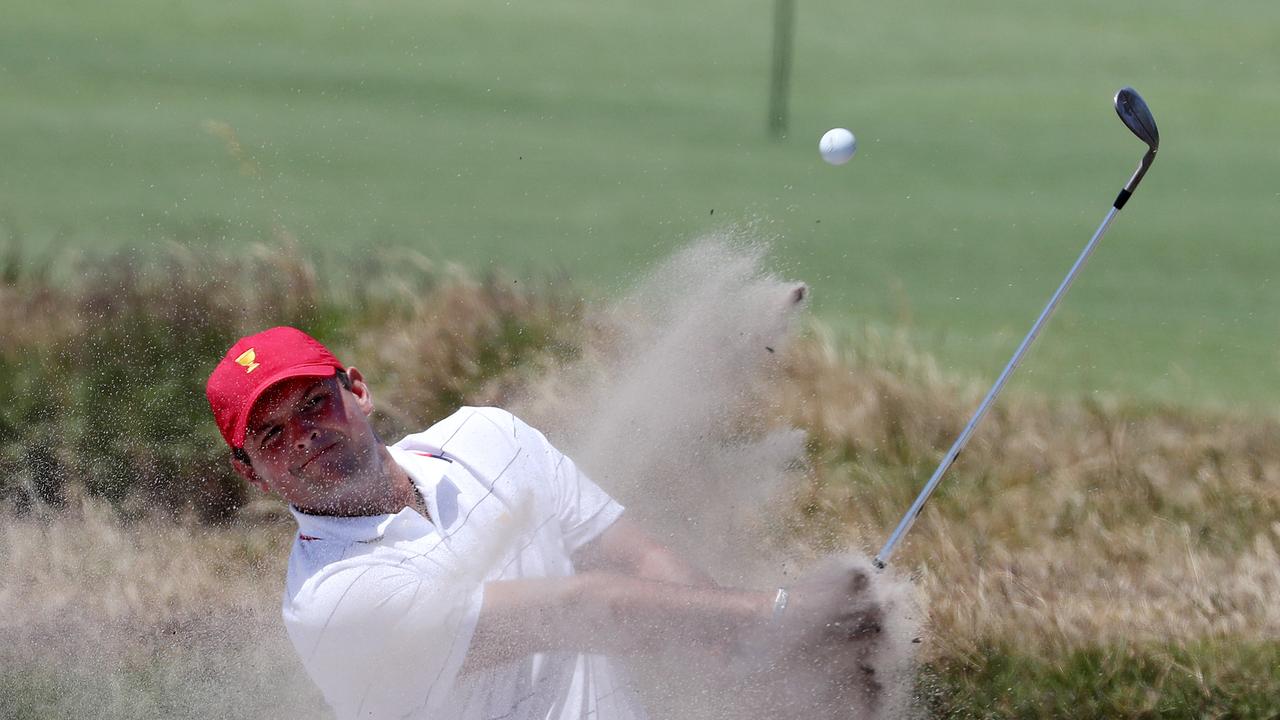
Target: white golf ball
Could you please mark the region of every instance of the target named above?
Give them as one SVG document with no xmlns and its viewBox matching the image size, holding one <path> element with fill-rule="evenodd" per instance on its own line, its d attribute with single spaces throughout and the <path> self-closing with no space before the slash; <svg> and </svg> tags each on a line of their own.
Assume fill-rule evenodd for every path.
<svg viewBox="0 0 1280 720">
<path fill-rule="evenodd" d="M 857 149 L 856 138 L 852 132 L 844 128 L 833 128 L 825 133 L 820 140 L 819 148 L 822 158 L 831 165 L 841 165 L 849 161 L 854 155 Z"/>
</svg>

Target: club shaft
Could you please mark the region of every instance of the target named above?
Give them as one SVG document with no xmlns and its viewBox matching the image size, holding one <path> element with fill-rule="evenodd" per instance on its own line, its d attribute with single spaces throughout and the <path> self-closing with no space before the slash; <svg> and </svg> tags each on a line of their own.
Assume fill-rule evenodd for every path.
<svg viewBox="0 0 1280 720">
<path fill-rule="evenodd" d="M 901 520 L 876 557 L 875 564 L 882 568 L 887 564 L 896 546 L 913 524 L 948 469 L 968 442 L 974 430 L 1021 361 L 1031 345 L 1085 264 L 1119 211 L 1119 207 L 1113 205 L 1036 321 L 968 423 L 944 457 L 928 482 Z"/>
</svg>

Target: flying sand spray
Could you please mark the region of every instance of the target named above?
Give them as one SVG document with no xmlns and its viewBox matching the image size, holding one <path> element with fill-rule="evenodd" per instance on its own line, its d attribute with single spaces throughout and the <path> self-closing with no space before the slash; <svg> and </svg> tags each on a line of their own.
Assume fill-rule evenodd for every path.
<svg viewBox="0 0 1280 720">
<path fill-rule="evenodd" d="M 882 610 L 880 637 L 854 648 L 819 638 L 829 626 L 800 622 L 795 633 L 775 634 L 765 627 L 746 637 L 730 668 L 713 658 L 664 647 L 655 657 L 629 659 L 629 670 L 642 692 L 651 717 L 681 720 L 819 720 L 905 717 L 912 698 L 918 621 L 913 587 L 890 573 L 875 574 L 869 557 L 832 556 L 827 549 L 796 546 L 784 516 L 793 490 L 806 476 L 806 433 L 782 420 L 773 394 L 808 298 L 807 286 L 775 277 L 767 268 L 768 243 L 750 226 L 727 229 L 699 238 L 653 269 L 623 296 L 591 312 L 589 338 L 574 361 L 548 367 L 513 405 L 519 415 L 536 424 L 657 538 L 727 587 L 770 589 L 786 585 L 794 592 L 793 619 L 848 605 L 837 581 L 862 578 L 858 601 Z"/>
<path fill-rule="evenodd" d="M 1125 86 L 1116 93 L 1114 103 L 1117 114 L 1127 127 L 1149 147 L 1138 168 L 1120 192 L 1104 219 L 972 417 L 911 506 L 875 558 L 875 565 L 882 569 L 886 566 L 896 546 L 913 524 L 944 474 L 964 447 L 976 427 L 1023 358 L 1027 350 L 1047 321 L 1118 213 L 1128 201 L 1154 160 L 1159 146 L 1159 133 L 1153 117 L 1148 107 L 1135 89 Z"/>
</svg>

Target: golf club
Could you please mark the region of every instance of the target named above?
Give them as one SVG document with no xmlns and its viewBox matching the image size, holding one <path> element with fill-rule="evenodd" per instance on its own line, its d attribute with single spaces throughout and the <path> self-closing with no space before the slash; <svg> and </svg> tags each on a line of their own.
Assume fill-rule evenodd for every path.
<svg viewBox="0 0 1280 720">
<path fill-rule="evenodd" d="M 1149 147 L 1138 168 L 1120 192 L 1106 216 L 988 393 L 968 423 L 941 462 L 926 485 L 875 558 L 875 565 L 882 569 L 886 566 L 896 546 L 918 517 L 925 503 L 937 487 L 942 477 L 964 447 L 979 422 L 985 414 L 1066 292 L 1117 214 L 1132 195 L 1154 160 L 1159 144 L 1159 133 L 1153 117 L 1148 107 L 1136 90 L 1126 85 L 1115 94 L 1114 103 L 1117 114 L 1127 127 Z"/>
</svg>

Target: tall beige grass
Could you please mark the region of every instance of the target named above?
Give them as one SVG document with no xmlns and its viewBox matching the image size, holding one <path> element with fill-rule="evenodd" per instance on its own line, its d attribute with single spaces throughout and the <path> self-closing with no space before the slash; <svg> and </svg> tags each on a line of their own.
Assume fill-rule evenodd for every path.
<svg viewBox="0 0 1280 720">
<path fill-rule="evenodd" d="M 1272 419 L 1203 415 L 1180 409 L 1132 409 L 1117 401 L 1049 400 L 1013 392 L 990 414 L 915 527 L 894 563 L 912 570 L 927 601 L 931 633 L 928 656 L 975 657 L 980 644 L 1001 643 L 1049 660 L 1075 649 L 1111 644 L 1164 643 L 1208 639 L 1280 640 L 1280 555 L 1280 427 Z M 787 417 L 809 431 L 814 447 L 812 482 L 803 489 L 796 532 L 820 544 L 850 543 L 876 551 L 976 406 L 985 387 L 943 377 L 928 357 L 917 354 L 897 334 L 872 332 L 838 342 L 820 328 L 788 357 L 790 382 L 777 393 Z"/>
<path fill-rule="evenodd" d="M 1280 638 L 1280 449 L 1273 420 L 1194 416 L 1181 411 L 1130 411 L 1117 404 L 1053 401 L 1014 393 L 993 413 L 894 561 L 914 575 L 928 617 L 923 649 L 926 660 L 979 661 L 983 648 L 995 642 L 1049 662 L 1081 647 L 1206 640 L 1260 640 Z M 276 716 L 262 699 L 248 701 L 242 694 L 284 695 L 315 711 L 320 702 L 295 664 L 277 620 L 284 561 L 292 529 L 277 505 L 263 500 L 237 525 L 217 526 L 160 517 L 126 525 L 100 502 L 76 498 L 58 515 L 7 520 L 0 532 L 0 635 L 6 639 L 5 660 L 53 674 L 86 693 L 64 695 L 56 706 L 69 711 L 105 701 L 109 717 L 132 717 L 139 706 L 158 707 L 198 687 L 206 709 L 182 717 L 214 717 L 209 708 L 258 708 L 260 718 Z M 775 387 L 780 423 L 794 423 L 810 433 L 811 468 L 786 514 L 796 539 L 823 549 L 876 549 L 984 389 L 949 379 L 894 335 L 871 333 L 838 341 L 816 326 L 784 356 L 785 381 Z M 510 377 L 480 389 L 486 399 L 503 400 Z M 174 674 L 140 680 L 161 659 Z M 1212 667 L 1175 667 L 1169 671 L 1212 676 Z"/>
<path fill-rule="evenodd" d="M 1019 390 L 1016 381 L 980 429 L 897 555 L 894 564 L 912 575 L 928 614 L 921 645 L 926 661 L 977 667 L 992 645 L 1049 664 L 1085 648 L 1215 642 L 1218 646 L 1280 639 L 1280 430 L 1275 419 L 1134 406 L 1117 399 L 1047 399 Z M 278 504 L 258 500 L 234 522 L 209 525 L 163 502 L 126 515 L 70 486 L 62 510 L 37 507 L 0 525 L 0 704 L 14 717 L 310 717 L 323 712 L 315 691 L 302 676 L 277 619 L 291 525 Z M 458 403 L 501 404 L 573 388 L 537 382 L 567 360 L 618 364 L 618 340 L 637 330 L 565 293 L 525 287 L 496 275 L 479 281 L 412 255 L 386 257 L 357 274 L 380 279 L 356 288 L 320 283 L 311 264 L 264 249 L 210 274 L 197 259 L 175 250 L 162 281 L 126 273 L 67 297 L 37 282 L 0 282 L 0 326 L 16 344 L 0 349 L 6 367 L 22 369 L 22 347 L 57 356 L 103 312 L 126 320 L 131 307 L 180 327 L 186 314 L 234 312 L 230 328 L 256 329 L 283 317 L 314 321 L 327 329 L 339 353 L 369 371 L 387 439 L 436 419 Z M 896 333 L 871 329 L 840 335 L 815 323 L 789 346 L 777 345 L 771 382 L 744 391 L 737 401 L 761 402 L 744 434 L 783 430 L 777 447 L 802 448 L 807 468 L 782 467 L 794 484 L 768 509 L 786 522 L 786 541 L 813 551 L 876 550 L 979 401 L 985 383 L 947 376 Z M 1208 686 L 1234 660 L 1223 654 L 1194 666 L 1169 658 L 1166 670 Z M 200 486 L 202 477 L 172 477 L 169 495 Z M 797 446 L 784 431 L 795 426 L 807 433 L 807 445 Z M 709 376 L 737 372 L 714 365 L 696 370 Z M 46 313 L 50 320 L 38 328 L 24 319 Z M 4 461 L 23 469 L 27 457 L 16 453 Z"/>
<path fill-rule="evenodd" d="M 57 516 L 9 519 L 0 531 L 0 717 L 62 718 L 223 717 L 261 718 L 316 717 L 324 706 L 293 656 L 278 618 L 286 547 L 293 532 L 292 521 L 277 519 L 215 528 L 188 518 L 177 521 L 157 517 L 127 525 L 103 502 L 76 497 Z"/>
<path fill-rule="evenodd" d="M 261 606 L 264 598 L 277 601 L 284 563 L 279 551 L 292 538 L 292 521 L 283 519 L 209 527 L 189 518 L 154 517 L 126 524 L 104 503 L 79 496 L 55 516 L 7 519 L 0 532 L 3 550 L 0 560 L 4 581 L 0 589 L 0 626 L 9 631 L 42 623 L 54 624 L 84 620 L 107 622 L 141 618 L 160 626 L 210 614 L 210 610 L 250 610 Z"/>
</svg>

